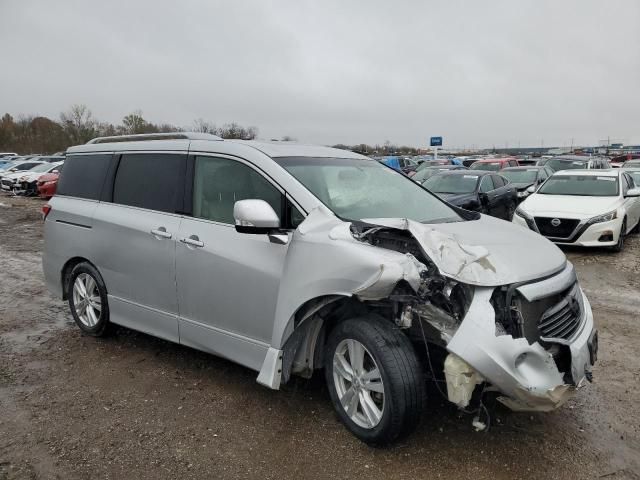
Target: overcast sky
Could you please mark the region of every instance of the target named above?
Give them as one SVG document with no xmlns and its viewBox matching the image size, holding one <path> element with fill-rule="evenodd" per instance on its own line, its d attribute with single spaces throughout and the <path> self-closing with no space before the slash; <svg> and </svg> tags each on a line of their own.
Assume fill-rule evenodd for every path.
<svg viewBox="0 0 640 480">
<path fill-rule="evenodd" d="M 188 125 L 198 117 L 220 124 L 232 121 L 257 126 L 263 139 L 290 135 L 301 141 L 326 144 L 367 142 L 424 145 L 429 136 L 442 135 L 446 146 L 541 145 L 595 144 L 604 138 L 640 143 L 640 0 L 415 1 L 343 1 L 83 0 L 0 0 L 0 113 L 39 114 L 54 117 L 74 103 L 85 103 L 99 119 L 118 123 L 124 115 L 139 108 L 149 121 Z"/>
</svg>

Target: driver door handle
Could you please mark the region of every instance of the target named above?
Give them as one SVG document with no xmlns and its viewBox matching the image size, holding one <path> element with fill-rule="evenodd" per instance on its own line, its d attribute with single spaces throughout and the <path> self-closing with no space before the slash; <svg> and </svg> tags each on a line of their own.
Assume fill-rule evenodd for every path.
<svg viewBox="0 0 640 480">
<path fill-rule="evenodd" d="M 192 235 L 189 237 L 180 239 L 180 242 L 192 247 L 197 247 L 199 248 L 204 247 L 204 242 L 200 241 L 198 236 L 196 235 Z"/>
</svg>

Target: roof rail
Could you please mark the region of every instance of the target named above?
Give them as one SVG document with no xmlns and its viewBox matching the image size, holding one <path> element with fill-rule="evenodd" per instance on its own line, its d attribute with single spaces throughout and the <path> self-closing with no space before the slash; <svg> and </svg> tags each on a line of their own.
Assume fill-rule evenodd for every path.
<svg viewBox="0 0 640 480">
<path fill-rule="evenodd" d="M 172 132 L 168 133 L 158 133 L 140 134 L 124 135 L 100 137 L 95 138 L 87 142 L 87 144 L 110 143 L 142 141 L 161 140 L 177 140 L 182 139 L 219 141 L 223 140 L 222 138 L 212 134 L 195 132 Z"/>
</svg>

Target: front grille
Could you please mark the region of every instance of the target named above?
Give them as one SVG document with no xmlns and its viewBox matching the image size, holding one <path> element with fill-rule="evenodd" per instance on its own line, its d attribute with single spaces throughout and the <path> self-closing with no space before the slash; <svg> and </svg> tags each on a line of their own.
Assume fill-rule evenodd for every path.
<svg viewBox="0 0 640 480">
<path fill-rule="evenodd" d="M 564 339 L 566 340 L 572 337 L 580 325 L 582 314 L 582 303 L 579 297 L 580 293 L 576 283 L 564 298 L 558 303 L 544 312 L 538 322 L 538 326 L 541 337 L 547 338 Z"/>
<path fill-rule="evenodd" d="M 558 238 L 569 238 L 579 223 L 579 219 L 568 219 L 552 217 L 535 217 L 535 221 L 539 231 L 543 236 Z"/>
</svg>

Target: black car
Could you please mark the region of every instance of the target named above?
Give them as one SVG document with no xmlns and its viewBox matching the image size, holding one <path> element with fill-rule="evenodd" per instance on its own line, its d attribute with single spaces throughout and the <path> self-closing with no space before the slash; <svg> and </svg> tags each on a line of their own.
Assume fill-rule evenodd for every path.
<svg viewBox="0 0 640 480">
<path fill-rule="evenodd" d="M 418 170 L 411 178 L 418 183 L 422 184 L 429 178 L 434 175 L 443 172 L 454 170 L 468 170 L 467 168 L 461 165 L 439 165 L 433 166 L 433 165 Z"/>
<path fill-rule="evenodd" d="M 424 181 L 423 186 L 450 204 L 469 210 L 476 211 L 507 220 L 511 221 L 517 204 L 516 189 L 510 184 L 506 178 L 494 172 L 474 170 L 454 170 L 437 174 Z"/>
<path fill-rule="evenodd" d="M 512 186 L 516 188 L 519 203 L 532 193 L 549 177 L 554 174 L 553 170 L 545 166 L 523 166 L 521 167 L 509 167 L 500 171 L 501 175 L 508 179 Z"/>
</svg>

